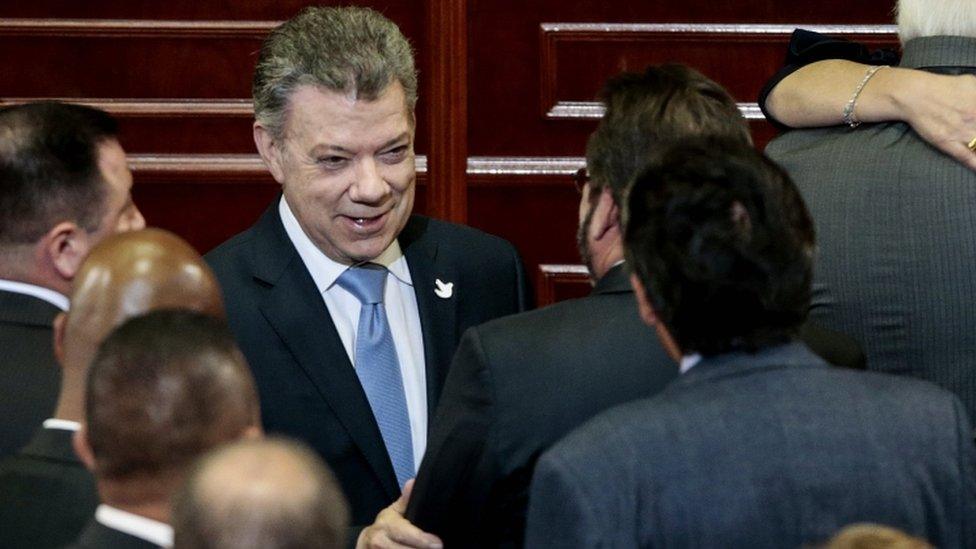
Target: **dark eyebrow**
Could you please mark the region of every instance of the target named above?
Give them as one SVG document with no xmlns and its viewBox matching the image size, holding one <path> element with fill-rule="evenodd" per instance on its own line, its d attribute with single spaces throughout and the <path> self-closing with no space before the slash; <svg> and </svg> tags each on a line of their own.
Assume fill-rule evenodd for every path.
<svg viewBox="0 0 976 549">
<path fill-rule="evenodd" d="M 409 132 L 404 132 L 399 135 L 389 140 L 379 147 L 379 151 L 380 150 L 386 149 L 392 146 L 405 139 L 409 139 Z"/>
</svg>

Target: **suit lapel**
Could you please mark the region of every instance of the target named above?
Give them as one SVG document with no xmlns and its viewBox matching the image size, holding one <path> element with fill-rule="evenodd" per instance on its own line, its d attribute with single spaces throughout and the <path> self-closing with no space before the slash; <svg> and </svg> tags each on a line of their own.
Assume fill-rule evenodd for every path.
<svg viewBox="0 0 976 549">
<path fill-rule="evenodd" d="M 427 232 L 429 219 L 413 215 L 399 237 L 400 246 L 407 260 L 417 300 L 424 344 L 428 406 L 428 417 L 432 417 L 437 405 L 441 387 L 446 376 L 458 337 L 458 303 L 463 297 L 464 288 L 459 286 L 457 266 L 441 253 L 437 241 Z M 450 296 L 437 287 L 437 279 L 445 284 L 453 283 Z"/>
<path fill-rule="evenodd" d="M 260 307 L 262 313 L 289 350 L 298 364 L 361 451 L 384 489 L 393 500 L 400 492 L 393 469 L 370 407 L 323 299 L 300 257 L 289 240 L 277 214 L 277 202 L 274 202 L 272 215 L 274 224 L 261 223 L 270 234 L 254 240 L 266 244 L 255 250 L 255 278 L 271 286 Z"/>
</svg>

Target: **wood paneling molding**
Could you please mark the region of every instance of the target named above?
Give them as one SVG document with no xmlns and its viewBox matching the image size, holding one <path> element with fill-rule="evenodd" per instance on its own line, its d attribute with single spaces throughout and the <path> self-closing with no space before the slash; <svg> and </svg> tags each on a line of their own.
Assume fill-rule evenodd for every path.
<svg viewBox="0 0 976 549">
<path fill-rule="evenodd" d="M 537 303 L 539 307 L 550 305 L 560 300 L 587 295 L 592 288 L 587 268 L 583 265 L 561 264 L 540 264 L 537 291 Z"/>
<path fill-rule="evenodd" d="M 557 101 L 549 111 L 545 114 L 546 118 L 559 120 L 560 119 L 601 119 L 605 111 L 604 107 L 600 102 L 574 101 Z M 742 102 L 737 105 L 744 118 L 748 120 L 765 120 L 765 117 L 757 103 Z"/>
<path fill-rule="evenodd" d="M 596 47 L 620 47 L 622 52 L 637 44 L 645 44 L 638 50 L 647 51 L 646 44 L 656 42 L 687 43 L 759 44 L 786 43 L 794 30 L 799 27 L 822 33 L 849 38 L 896 43 L 897 28 L 892 25 L 824 25 L 782 24 L 696 24 L 676 23 L 666 24 L 562 23 L 540 23 L 540 102 L 543 116 L 548 119 L 598 119 L 603 115 L 600 103 L 559 96 L 560 70 L 559 47 L 570 44 L 575 45 L 590 44 Z M 740 109 L 748 119 L 763 119 L 756 103 L 740 103 Z M 597 80 L 602 81 L 605 75 L 600 74 Z"/>
<path fill-rule="evenodd" d="M 106 19 L 28 19 L 0 19 L 0 36 L 45 36 L 105 38 L 109 37 L 170 38 L 194 37 L 199 38 L 264 38 L 280 21 L 223 21 L 219 20 L 201 21 L 164 20 Z"/>
<path fill-rule="evenodd" d="M 213 154 L 131 154 L 127 156 L 130 168 L 136 177 L 149 177 L 151 182 L 157 181 L 152 176 L 164 175 L 181 179 L 188 178 L 245 179 L 252 180 L 270 176 L 266 167 L 258 155 L 232 154 L 221 155 Z M 418 184 L 424 184 L 426 172 L 426 157 L 418 156 L 416 160 L 416 171 L 418 175 Z"/>
<path fill-rule="evenodd" d="M 183 98 L 161 99 L 86 98 L 58 97 L 47 98 L 37 97 L 28 98 L 13 97 L 9 98 L 0 98 L 0 106 L 21 104 L 33 101 L 48 100 L 84 105 L 101 109 L 117 117 L 139 117 L 143 118 L 162 117 L 191 117 L 196 116 L 219 117 L 239 117 L 248 118 L 253 116 L 253 105 L 251 99 L 187 99 Z"/>
</svg>

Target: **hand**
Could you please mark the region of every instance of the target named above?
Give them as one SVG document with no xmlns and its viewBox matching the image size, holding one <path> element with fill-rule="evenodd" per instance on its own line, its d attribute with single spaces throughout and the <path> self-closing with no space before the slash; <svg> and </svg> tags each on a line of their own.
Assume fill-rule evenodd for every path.
<svg viewBox="0 0 976 549">
<path fill-rule="evenodd" d="M 951 76 L 917 72 L 920 77 L 907 84 L 898 100 L 904 108 L 904 119 L 916 132 L 921 138 L 936 148 L 972 169 L 976 172 L 976 154 L 966 146 L 976 135 L 976 76 L 970 75 Z"/>
<path fill-rule="evenodd" d="M 444 545 L 438 537 L 424 532 L 410 523 L 403 515 L 407 507 L 414 482 L 412 478 L 407 482 L 399 499 L 379 513 L 374 523 L 361 532 L 356 545 L 357 549 L 413 548 L 424 549 L 441 549 Z"/>
</svg>

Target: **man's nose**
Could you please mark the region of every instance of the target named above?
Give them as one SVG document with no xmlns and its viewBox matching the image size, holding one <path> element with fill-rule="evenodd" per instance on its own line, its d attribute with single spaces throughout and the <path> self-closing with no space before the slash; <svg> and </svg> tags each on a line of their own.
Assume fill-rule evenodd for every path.
<svg viewBox="0 0 976 549">
<path fill-rule="evenodd" d="M 350 189 L 350 198 L 356 202 L 371 204 L 375 204 L 383 201 L 390 191 L 390 187 L 380 173 L 375 160 L 371 158 L 367 158 L 358 163 L 356 173 L 356 179 L 353 183 Z"/>
</svg>

